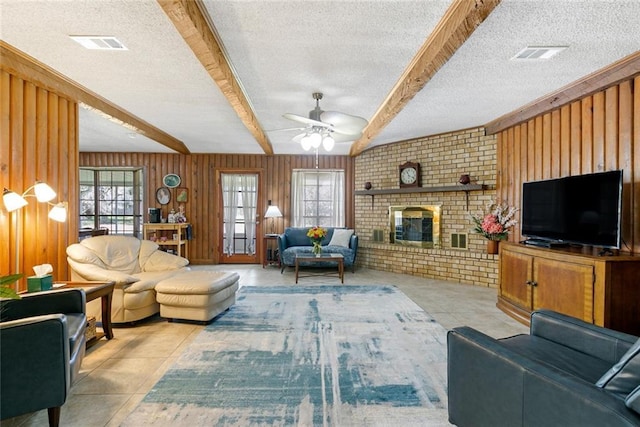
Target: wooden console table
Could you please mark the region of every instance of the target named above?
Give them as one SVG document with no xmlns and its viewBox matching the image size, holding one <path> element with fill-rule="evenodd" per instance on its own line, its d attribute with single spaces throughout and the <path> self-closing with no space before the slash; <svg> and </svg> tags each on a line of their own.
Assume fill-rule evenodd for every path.
<svg viewBox="0 0 640 427">
<path fill-rule="evenodd" d="M 152 240 L 157 244 L 164 249 L 169 249 L 174 250 L 176 255 L 189 259 L 189 240 L 187 234 L 187 230 L 191 224 L 187 223 L 145 223 L 143 226 L 143 239 L 148 240 Z"/>
<path fill-rule="evenodd" d="M 92 346 L 105 336 L 108 341 L 114 337 L 111 320 L 112 301 L 113 291 L 115 286 L 114 282 L 88 281 L 56 281 L 54 284 L 54 289 L 75 288 L 83 288 L 85 291 L 87 303 L 101 297 L 101 308 L 102 326 L 103 332 L 97 332 L 95 337 L 87 342 L 87 347 Z"/>
<path fill-rule="evenodd" d="M 547 249 L 505 242 L 500 243 L 499 283 L 497 307 L 520 322 L 529 325 L 530 312 L 540 309 L 548 309 L 581 319 L 587 322 L 635 335 L 640 335 L 640 287 L 638 283 L 640 279 L 640 257 L 619 255 L 613 256 L 598 256 L 578 248 Z"/>
</svg>

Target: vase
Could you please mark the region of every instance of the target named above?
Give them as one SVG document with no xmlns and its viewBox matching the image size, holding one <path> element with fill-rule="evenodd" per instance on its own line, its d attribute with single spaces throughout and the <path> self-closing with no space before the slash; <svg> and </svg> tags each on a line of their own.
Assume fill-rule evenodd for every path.
<svg viewBox="0 0 640 427">
<path fill-rule="evenodd" d="M 499 241 L 497 240 L 488 240 L 487 243 L 487 254 L 493 255 L 498 254 L 499 250 Z"/>
<path fill-rule="evenodd" d="M 319 257 L 322 251 L 321 244 L 320 242 L 313 242 L 312 254 L 313 252 L 317 258 L 318 257 Z"/>
</svg>

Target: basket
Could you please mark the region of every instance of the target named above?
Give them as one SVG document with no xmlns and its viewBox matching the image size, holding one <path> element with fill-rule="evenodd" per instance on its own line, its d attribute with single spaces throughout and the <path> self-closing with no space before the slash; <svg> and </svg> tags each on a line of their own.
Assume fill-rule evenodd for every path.
<svg viewBox="0 0 640 427">
<path fill-rule="evenodd" d="M 88 341 L 96 337 L 97 334 L 96 329 L 96 317 L 92 316 L 87 318 L 87 324 L 85 332 L 85 337 L 87 341 Z"/>
</svg>

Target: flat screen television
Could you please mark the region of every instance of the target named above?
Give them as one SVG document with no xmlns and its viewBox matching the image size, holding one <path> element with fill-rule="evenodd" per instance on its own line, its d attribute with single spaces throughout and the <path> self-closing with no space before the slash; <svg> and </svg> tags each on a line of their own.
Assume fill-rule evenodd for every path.
<svg viewBox="0 0 640 427">
<path fill-rule="evenodd" d="M 621 244 L 622 170 L 580 175 L 548 180 L 523 183 L 521 215 L 521 234 L 529 238 L 525 243 L 547 246 L 554 244 L 581 244 L 613 249 L 619 249 Z"/>
</svg>

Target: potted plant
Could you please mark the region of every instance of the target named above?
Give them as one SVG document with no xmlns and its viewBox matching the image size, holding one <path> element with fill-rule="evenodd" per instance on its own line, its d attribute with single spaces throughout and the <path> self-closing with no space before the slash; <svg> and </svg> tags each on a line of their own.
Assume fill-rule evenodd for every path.
<svg viewBox="0 0 640 427">
<path fill-rule="evenodd" d="M 473 232 L 480 234 L 488 239 L 487 250 L 487 254 L 498 254 L 498 241 L 507 239 L 510 228 L 517 223 L 515 216 L 517 209 L 513 207 L 506 206 L 495 203 L 491 203 L 487 208 L 486 213 L 479 217 L 473 216 L 471 218 L 475 225 Z"/>
<path fill-rule="evenodd" d="M 14 289 L 11 285 L 24 276 L 21 274 L 14 274 L 12 275 L 0 276 L 0 298 L 13 299 L 20 299 L 20 296 Z"/>
</svg>

